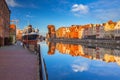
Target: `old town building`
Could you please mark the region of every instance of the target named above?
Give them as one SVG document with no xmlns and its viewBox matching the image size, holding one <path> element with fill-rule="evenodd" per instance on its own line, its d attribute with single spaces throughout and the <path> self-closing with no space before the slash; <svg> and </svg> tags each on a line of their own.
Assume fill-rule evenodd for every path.
<svg viewBox="0 0 120 80">
<path fill-rule="evenodd" d="M 13 45 L 16 41 L 16 25 L 14 24 L 10 24 L 10 32 L 9 30 L 10 34 L 11 42 Z"/>
<path fill-rule="evenodd" d="M 84 38 L 83 37 L 84 28 L 80 25 L 78 28 L 78 38 L 80 39 Z"/>
<path fill-rule="evenodd" d="M 114 39 L 119 40 L 120 38 L 120 33 L 119 35 L 120 31 L 120 21 L 116 22 L 114 22 L 111 20 L 108 21 L 108 22 L 100 24 L 93 24 L 77 25 L 72 25 L 68 27 L 63 26 L 59 28 L 55 31 L 54 28 L 50 27 L 49 25 L 48 30 L 49 36 L 47 33 L 47 37 L 49 37 L 52 31 L 52 35 L 50 36 L 54 35 L 52 36 L 56 35 L 56 38 L 67 39 L 95 39 L 104 40 L 102 39 L 109 40 L 114 40 L 112 39 L 116 40 Z"/>
<path fill-rule="evenodd" d="M 56 31 L 56 37 L 59 38 L 65 38 L 66 33 L 66 29 L 65 28 L 67 27 L 61 27 L 57 30 Z"/>
<path fill-rule="evenodd" d="M 93 38 L 93 28 L 92 24 L 88 24 L 83 26 L 84 28 L 83 34 L 83 38 Z"/>
<path fill-rule="evenodd" d="M 96 24 L 96 38 L 99 39 L 103 39 L 105 35 L 104 36 L 105 32 L 103 24 Z"/>
<path fill-rule="evenodd" d="M 55 26 L 53 25 L 49 25 L 47 26 L 48 28 L 48 32 L 49 38 L 55 38 L 56 37 Z"/>
<path fill-rule="evenodd" d="M 70 28 L 70 38 L 73 38 L 78 39 L 78 31 L 79 25 L 72 25 Z"/>
<path fill-rule="evenodd" d="M 8 44 L 9 40 L 8 42 L 9 36 L 9 32 L 10 18 L 10 11 L 5 1 L 6 0 L 0 0 L 0 46 L 4 46 L 4 45 Z"/>
<path fill-rule="evenodd" d="M 22 38 L 23 30 L 17 29 L 16 32 L 16 39 L 18 40 L 22 40 Z"/>
<path fill-rule="evenodd" d="M 105 33 L 105 38 L 108 39 L 114 39 L 114 29 L 116 24 L 117 23 L 112 21 L 112 20 L 110 20 L 106 23 L 105 23 L 104 27 Z"/>
<path fill-rule="evenodd" d="M 120 39 L 120 21 L 118 21 L 115 27 L 114 33 L 115 37 L 113 38 L 117 39 Z"/>
</svg>

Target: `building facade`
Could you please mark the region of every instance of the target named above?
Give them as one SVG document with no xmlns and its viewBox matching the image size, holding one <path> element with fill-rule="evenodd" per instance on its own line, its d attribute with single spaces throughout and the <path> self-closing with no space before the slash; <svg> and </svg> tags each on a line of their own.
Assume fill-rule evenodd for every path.
<svg viewBox="0 0 120 80">
<path fill-rule="evenodd" d="M 9 32 L 10 18 L 10 11 L 5 1 L 6 0 L 0 0 L 0 46 L 2 46 L 7 45 L 9 41 L 8 42 L 9 38 Z"/>
<path fill-rule="evenodd" d="M 114 33 L 115 37 L 115 39 L 120 39 L 120 21 L 118 21 L 115 27 Z"/>
<path fill-rule="evenodd" d="M 16 32 L 16 40 L 22 40 L 22 38 L 23 30 L 17 29 Z"/>
<path fill-rule="evenodd" d="M 105 38 L 108 39 L 114 39 L 114 30 L 116 29 L 114 29 L 116 25 L 116 22 L 114 22 L 111 20 L 107 22 L 106 22 L 104 26 L 105 34 Z"/>
<path fill-rule="evenodd" d="M 53 25 L 48 25 L 47 28 L 48 28 L 48 32 L 49 38 L 55 38 L 56 36 L 55 26 Z"/>
<path fill-rule="evenodd" d="M 10 30 L 9 28 L 10 32 L 9 30 L 10 34 L 11 42 L 13 45 L 16 41 L 16 25 L 14 24 L 10 24 Z"/>
<path fill-rule="evenodd" d="M 97 39 L 101 39 L 105 38 L 105 32 L 103 24 L 96 24 L 96 37 Z"/>
</svg>

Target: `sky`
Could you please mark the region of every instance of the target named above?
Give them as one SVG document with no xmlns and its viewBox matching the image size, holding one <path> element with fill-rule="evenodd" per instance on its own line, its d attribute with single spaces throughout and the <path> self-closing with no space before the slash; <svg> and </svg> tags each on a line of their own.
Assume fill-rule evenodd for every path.
<svg viewBox="0 0 120 80">
<path fill-rule="evenodd" d="M 82 25 L 91 23 L 93 24 L 100 23 L 100 24 L 108 21 L 109 20 L 117 21 L 120 20 L 120 15 L 119 17 L 120 10 L 120 6 L 119 0 L 111 0 L 113 1 L 107 0 L 6 0 L 7 3 L 9 8 L 11 11 L 11 20 L 18 20 L 17 27 L 21 29 L 25 28 L 28 24 L 31 24 L 34 28 L 38 28 L 39 29 L 41 34 L 44 34 L 48 31 L 46 26 L 50 24 L 55 25 L 56 29 L 63 26 L 68 27 L 71 25 Z"/>
</svg>

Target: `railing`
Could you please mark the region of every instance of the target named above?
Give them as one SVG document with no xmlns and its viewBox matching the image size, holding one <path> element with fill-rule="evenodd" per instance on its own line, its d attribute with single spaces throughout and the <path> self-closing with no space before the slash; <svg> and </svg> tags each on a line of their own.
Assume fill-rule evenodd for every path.
<svg viewBox="0 0 120 80">
<path fill-rule="evenodd" d="M 45 62 L 43 56 L 42 58 L 42 54 L 40 48 L 40 44 L 37 44 L 37 47 L 36 45 L 30 46 L 30 44 L 26 45 L 26 44 L 23 43 L 24 46 L 23 47 L 27 48 L 31 51 L 35 52 L 37 54 L 38 58 L 38 80 L 48 80 L 48 76 Z M 27 46 L 29 45 L 29 47 Z"/>
<path fill-rule="evenodd" d="M 42 58 L 42 54 L 40 48 L 40 44 L 37 45 L 37 50 L 39 62 L 39 80 L 48 80 L 48 76 L 45 62 L 43 56 Z"/>
</svg>

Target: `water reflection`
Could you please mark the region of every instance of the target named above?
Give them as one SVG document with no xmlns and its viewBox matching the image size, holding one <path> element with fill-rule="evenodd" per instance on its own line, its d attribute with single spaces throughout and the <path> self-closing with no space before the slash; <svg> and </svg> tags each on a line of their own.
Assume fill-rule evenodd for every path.
<svg viewBox="0 0 120 80">
<path fill-rule="evenodd" d="M 108 63 L 112 62 L 116 62 L 120 67 L 120 50 L 114 49 L 109 49 L 98 47 L 90 47 L 81 45 L 69 44 L 58 43 L 48 42 L 49 50 L 48 49 L 48 54 L 51 55 L 55 54 L 55 49 L 59 51 L 59 53 L 64 54 L 68 54 L 72 56 L 80 56 L 91 59 L 92 60 L 98 60 L 103 61 Z M 75 65 L 72 67 L 77 67 Z"/>
<path fill-rule="evenodd" d="M 55 52 L 56 47 L 56 43 L 49 42 L 47 43 L 49 48 L 48 53 L 50 55 L 54 54 Z"/>
<path fill-rule="evenodd" d="M 115 49 L 107 49 L 99 47 L 90 47 L 81 45 L 67 44 L 59 43 L 47 42 L 47 46 L 46 43 L 40 44 L 41 46 L 41 52 L 46 64 L 46 67 L 48 75 L 48 80 L 119 80 L 120 78 L 119 73 L 120 75 L 120 57 L 119 50 Z"/>
</svg>

